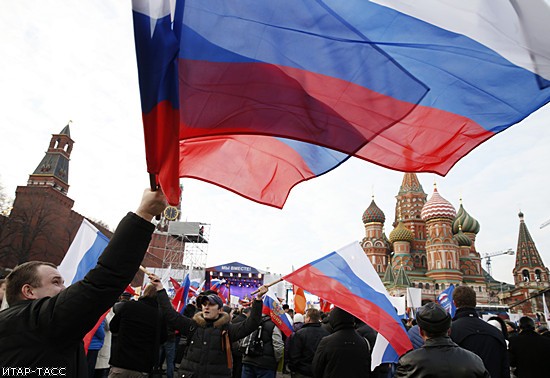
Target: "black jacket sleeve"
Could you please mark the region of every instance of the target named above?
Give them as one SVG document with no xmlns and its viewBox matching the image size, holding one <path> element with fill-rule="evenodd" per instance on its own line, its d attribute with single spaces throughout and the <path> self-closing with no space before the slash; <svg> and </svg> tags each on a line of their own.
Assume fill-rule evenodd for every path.
<svg viewBox="0 0 550 378">
<path fill-rule="evenodd" d="M 96 266 L 80 281 L 71 285 L 54 297 L 45 299 L 36 309 L 41 328 L 49 330 L 51 337 L 69 341 L 83 338 L 88 331 L 93 328 L 100 316 L 110 308 L 132 279 L 136 273 L 147 249 L 154 228 L 153 224 L 132 213 L 128 213 L 122 220 L 108 245 L 100 257 Z M 67 335 L 71 335 L 71 340 L 67 340 Z"/>
<path fill-rule="evenodd" d="M 245 321 L 238 323 L 231 324 L 228 331 L 231 343 L 245 337 L 253 332 L 258 328 L 261 323 L 262 312 L 262 308 L 263 304 L 261 300 L 254 300 L 252 306 L 252 310 L 249 316 Z"/>
<path fill-rule="evenodd" d="M 160 307 L 165 317 L 167 324 L 180 332 L 185 335 L 188 335 L 191 327 L 192 321 L 190 318 L 186 317 L 179 313 L 173 308 L 167 294 L 164 289 L 157 292 L 157 299 Z"/>
</svg>

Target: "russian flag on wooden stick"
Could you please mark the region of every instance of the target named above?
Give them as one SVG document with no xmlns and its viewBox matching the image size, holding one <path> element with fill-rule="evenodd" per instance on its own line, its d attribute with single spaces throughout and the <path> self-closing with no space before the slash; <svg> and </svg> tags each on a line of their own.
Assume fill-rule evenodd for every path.
<svg viewBox="0 0 550 378">
<path fill-rule="evenodd" d="M 404 327 L 388 297 L 389 296 L 380 278 L 360 246 L 359 243 L 355 242 L 302 267 L 282 279 L 309 291 L 362 320 L 384 337 L 399 356 L 413 348 Z"/>
</svg>

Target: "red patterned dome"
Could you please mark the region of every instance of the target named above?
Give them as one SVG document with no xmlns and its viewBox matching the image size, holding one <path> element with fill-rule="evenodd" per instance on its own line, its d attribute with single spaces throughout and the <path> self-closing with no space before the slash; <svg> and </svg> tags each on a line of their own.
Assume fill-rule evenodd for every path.
<svg viewBox="0 0 550 378">
<path fill-rule="evenodd" d="M 365 211 L 363 214 L 362 219 L 364 224 L 370 223 L 371 222 L 375 222 L 384 223 L 385 221 L 385 215 L 379 207 L 375 204 L 374 199 L 373 199 L 370 205 Z"/>
<path fill-rule="evenodd" d="M 425 222 L 431 219 L 440 218 L 445 218 L 453 220 L 456 216 L 456 211 L 452 204 L 445 199 L 438 193 L 437 188 L 434 188 L 434 191 L 431 197 L 424 205 L 421 212 L 421 217 Z"/>
</svg>

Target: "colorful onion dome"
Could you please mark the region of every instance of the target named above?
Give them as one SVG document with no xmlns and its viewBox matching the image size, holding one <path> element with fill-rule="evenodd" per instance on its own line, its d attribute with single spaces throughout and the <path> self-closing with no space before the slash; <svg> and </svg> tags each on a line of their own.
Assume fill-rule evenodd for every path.
<svg viewBox="0 0 550 378">
<path fill-rule="evenodd" d="M 453 237 L 459 246 L 468 246 L 468 247 L 472 245 L 472 243 L 471 239 L 462 232 L 462 229 L 460 225 L 459 226 L 458 234 L 457 232 Z"/>
<path fill-rule="evenodd" d="M 477 234 L 480 229 L 480 225 L 478 221 L 474 218 L 466 211 L 461 203 L 456 217 L 452 224 L 453 233 L 457 234 L 459 230 L 459 226 L 461 226 L 463 232 L 468 233 L 472 233 Z"/>
<path fill-rule="evenodd" d="M 410 243 L 414 240 L 414 236 L 412 232 L 407 228 L 405 226 L 402 221 L 399 221 L 399 222 L 395 229 L 390 232 L 389 236 L 389 240 L 392 244 L 393 243 L 397 241 L 405 241 Z"/>
<path fill-rule="evenodd" d="M 371 222 L 375 222 L 384 223 L 385 221 L 385 215 L 375 203 L 373 199 L 370 205 L 365 211 L 363 214 L 362 219 L 364 224 L 370 223 Z"/>
<path fill-rule="evenodd" d="M 456 216 L 456 211 L 452 204 L 445 199 L 438 193 L 437 188 L 434 188 L 434 191 L 431 197 L 424 205 L 421 212 L 421 216 L 422 220 L 427 221 L 431 219 L 440 218 L 445 218 L 453 220 Z"/>
</svg>

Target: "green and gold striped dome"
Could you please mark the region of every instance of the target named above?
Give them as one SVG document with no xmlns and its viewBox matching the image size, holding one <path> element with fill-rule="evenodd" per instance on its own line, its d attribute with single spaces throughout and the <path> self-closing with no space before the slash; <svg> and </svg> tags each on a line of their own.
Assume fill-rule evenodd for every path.
<svg viewBox="0 0 550 378">
<path fill-rule="evenodd" d="M 389 236 L 389 240 L 392 244 L 393 243 L 397 241 L 405 241 L 410 243 L 414 240 L 414 236 L 412 232 L 407 228 L 405 226 L 402 221 L 399 221 L 399 222 L 395 229 L 390 232 Z"/>
</svg>

